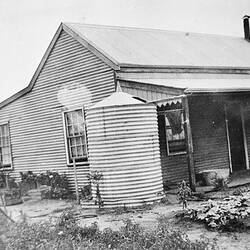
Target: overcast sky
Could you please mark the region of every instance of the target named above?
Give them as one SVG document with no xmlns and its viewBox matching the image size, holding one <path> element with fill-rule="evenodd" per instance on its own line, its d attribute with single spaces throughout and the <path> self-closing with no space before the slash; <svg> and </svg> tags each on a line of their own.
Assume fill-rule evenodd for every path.
<svg viewBox="0 0 250 250">
<path fill-rule="evenodd" d="M 77 22 L 97 24 L 142 27 L 167 29 L 168 30 L 179 30 L 183 31 L 222 34 L 237 36 L 243 36 L 242 16 L 246 14 L 250 14 L 250 0 L 138 0 L 29 0 L 0 0 L 0 29 L 1 33 L 0 38 L 0 102 L 28 85 L 31 78 L 34 73 L 60 22 Z"/>
</svg>

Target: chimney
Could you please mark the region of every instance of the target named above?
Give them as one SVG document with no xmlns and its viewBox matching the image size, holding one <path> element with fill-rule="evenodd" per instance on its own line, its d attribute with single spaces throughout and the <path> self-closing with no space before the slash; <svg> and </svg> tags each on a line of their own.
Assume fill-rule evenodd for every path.
<svg viewBox="0 0 250 250">
<path fill-rule="evenodd" d="M 249 20 L 250 16 L 246 15 L 243 17 L 244 32 L 245 39 L 250 42 L 250 35 Z"/>
</svg>

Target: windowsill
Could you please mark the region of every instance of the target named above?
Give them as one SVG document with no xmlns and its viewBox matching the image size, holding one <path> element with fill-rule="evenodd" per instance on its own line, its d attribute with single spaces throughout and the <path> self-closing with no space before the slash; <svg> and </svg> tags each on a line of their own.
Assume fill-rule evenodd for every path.
<svg viewBox="0 0 250 250">
<path fill-rule="evenodd" d="M 174 156 L 187 154 L 187 152 L 185 151 L 182 152 L 170 153 L 166 156 Z"/>
<path fill-rule="evenodd" d="M 0 167 L 0 172 L 3 171 L 9 171 L 13 170 L 13 166 L 9 165 L 2 165 L 4 166 Z"/>
<path fill-rule="evenodd" d="M 76 166 L 89 166 L 89 162 L 76 162 L 76 164 L 75 162 Z M 73 167 L 73 163 L 67 163 L 67 167 Z"/>
</svg>

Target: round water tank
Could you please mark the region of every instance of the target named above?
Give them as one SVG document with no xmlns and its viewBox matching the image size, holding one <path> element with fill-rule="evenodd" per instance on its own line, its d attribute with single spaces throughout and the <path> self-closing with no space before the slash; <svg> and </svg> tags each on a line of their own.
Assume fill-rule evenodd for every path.
<svg viewBox="0 0 250 250">
<path fill-rule="evenodd" d="M 116 92 L 110 96 L 89 109 L 86 114 L 88 143 L 89 160 L 90 164 L 90 171 L 99 171 L 104 175 L 100 183 L 100 193 L 104 206 L 135 205 L 140 205 L 150 201 L 155 201 L 161 199 L 162 187 L 162 176 L 160 158 L 158 129 L 156 108 L 154 104 L 146 104 L 128 94 L 121 92 Z M 91 189 L 95 197 L 95 185 Z"/>
</svg>

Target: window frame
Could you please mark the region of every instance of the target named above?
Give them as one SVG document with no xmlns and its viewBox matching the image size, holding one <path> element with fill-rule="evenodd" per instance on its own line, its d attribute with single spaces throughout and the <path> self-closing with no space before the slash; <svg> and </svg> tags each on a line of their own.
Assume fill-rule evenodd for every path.
<svg viewBox="0 0 250 250">
<path fill-rule="evenodd" d="M 64 110 L 63 109 L 62 114 L 63 125 L 64 135 L 65 146 L 66 156 L 67 166 L 73 166 L 73 162 L 71 162 L 70 155 L 68 139 L 68 130 L 66 122 L 66 113 L 73 112 L 79 110 L 81 110 L 83 115 L 84 123 L 84 133 L 86 144 L 86 158 L 84 158 L 80 161 L 76 161 L 75 164 L 78 165 L 89 165 L 88 158 L 88 149 L 87 130 L 85 115 L 85 109 L 82 107 L 78 107 L 80 108 L 76 108 Z"/>
<path fill-rule="evenodd" d="M 184 139 L 183 139 L 185 143 L 185 149 L 186 147 L 186 138 L 184 126 L 184 118 L 183 109 L 179 109 L 181 108 L 177 109 L 165 110 L 163 114 L 164 116 L 164 126 L 166 142 L 167 155 L 170 156 L 180 155 L 185 154 L 187 153 L 187 149 L 183 151 L 175 152 L 170 152 L 169 147 L 169 142 L 167 134 L 167 129 L 166 120 L 167 116 L 166 118 L 166 113 L 169 112 L 177 111 L 181 110 L 182 114 L 182 121 L 183 119 L 182 123 L 184 132 Z"/>
<path fill-rule="evenodd" d="M 2 167 L 0 167 L 0 171 L 5 170 L 13 170 L 13 164 L 12 149 L 11 141 L 10 128 L 10 122 L 8 121 L 4 122 L 2 122 L 0 123 L 0 127 L 3 126 L 7 125 L 8 131 L 8 138 L 9 138 L 8 142 L 8 146 L 10 153 L 10 163 L 8 164 L 2 165 Z"/>
</svg>

